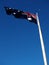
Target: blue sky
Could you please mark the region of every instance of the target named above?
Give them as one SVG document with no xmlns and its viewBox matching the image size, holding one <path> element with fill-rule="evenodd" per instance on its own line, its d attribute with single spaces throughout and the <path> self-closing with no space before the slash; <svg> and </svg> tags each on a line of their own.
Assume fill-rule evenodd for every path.
<svg viewBox="0 0 49 65">
<path fill-rule="evenodd" d="M 48 59 L 48 65 L 49 63 L 49 1 L 47 0 L 0 0 L 0 65 L 44 65 L 43 60 L 41 47 L 40 42 L 39 36 L 38 29 L 37 25 L 36 25 L 33 23 L 28 22 L 27 20 L 17 19 L 12 16 L 10 16 L 6 15 L 4 8 L 4 6 L 7 6 L 21 10 L 26 11 L 33 13 L 34 13 L 38 12 L 40 21 L 40 23 L 43 35 L 44 42 L 46 51 L 47 61 Z M 40 8 L 40 12 L 39 10 Z"/>
</svg>

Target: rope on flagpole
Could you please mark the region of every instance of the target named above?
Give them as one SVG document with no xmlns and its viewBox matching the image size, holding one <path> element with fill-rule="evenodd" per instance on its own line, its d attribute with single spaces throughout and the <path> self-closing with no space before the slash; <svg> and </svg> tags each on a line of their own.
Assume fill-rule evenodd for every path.
<svg viewBox="0 0 49 65">
<path fill-rule="evenodd" d="M 44 65 L 48 65 L 47 62 L 46 54 L 45 50 L 44 43 L 42 35 L 42 33 L 39 20 L 38 13 L 36 13 L 37 22 L 39 33 L 41 45 L 43 57 L 44 63 Z"/>
</svg>

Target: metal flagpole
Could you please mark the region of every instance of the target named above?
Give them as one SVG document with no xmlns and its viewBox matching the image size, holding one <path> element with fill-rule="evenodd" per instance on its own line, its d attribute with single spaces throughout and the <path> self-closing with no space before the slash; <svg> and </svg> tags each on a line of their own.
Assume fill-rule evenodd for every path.
<svg viewBox="0 0 49 65">
<path fill-rule="evenodd" d="M 43 57 L 44 63 L 44 65 L 49 65 L 47 63 L 46 54 L 45 50 L 44 43 L 42 35 L 42 33 L 39 20 L 38 13 L 36 13 L 37 22 L 39 33 L 41 45 Z"/>
</svg>

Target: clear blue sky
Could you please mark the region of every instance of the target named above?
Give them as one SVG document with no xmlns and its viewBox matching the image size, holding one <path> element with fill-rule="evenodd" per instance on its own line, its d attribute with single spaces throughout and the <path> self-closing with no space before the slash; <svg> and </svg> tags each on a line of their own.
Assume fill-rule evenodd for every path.
<svg viewBox="0 0 49 65">
<path fill-rule="evenodd" d="M 27 20 L 17 19 L 12 16 L 10 16 L 6 15 L 4 8 L 4 6 L 7 6 L 21 10 L 26 11 L 33 13 L 39 12 L 37 13 L 39 13 L 39 17 L 42 30 L 44 41 L 46 52 L 48 63 L 49 65 L 49 1 L 47 0 L 0 0 L 0 65 L 44 65 L 43 62 L 43 60 L 41 48 L 39 36 L 38 29 L 37 25 L 36 25 L 33 23 L 28 22 Z M 40 12 L 39 10 L 40 8 Z"/>
</svg>

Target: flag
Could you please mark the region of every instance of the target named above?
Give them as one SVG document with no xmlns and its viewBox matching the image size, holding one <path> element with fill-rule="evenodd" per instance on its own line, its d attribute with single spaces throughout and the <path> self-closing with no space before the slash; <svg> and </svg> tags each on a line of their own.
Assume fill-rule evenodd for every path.
<svg viewBox="0 0 49 65">
<path fill-rule="evenodd" d="M 12 15 L 16 18 L 23 19 L 29 20 L 27 21 L 32 22 L 36 24 L 37 24 L 36 17 L 36 15 L 34 14 L 30 14 L 32 13 L 22 11 L 17 9 L 6 7 L 4 7 L 6 11 L 6 14 L 8 15 Z"/>
</svg>

